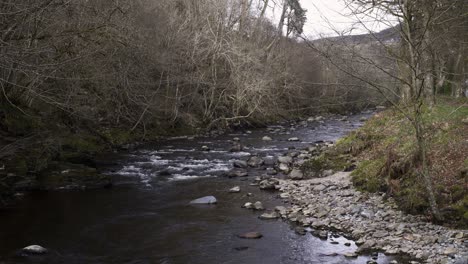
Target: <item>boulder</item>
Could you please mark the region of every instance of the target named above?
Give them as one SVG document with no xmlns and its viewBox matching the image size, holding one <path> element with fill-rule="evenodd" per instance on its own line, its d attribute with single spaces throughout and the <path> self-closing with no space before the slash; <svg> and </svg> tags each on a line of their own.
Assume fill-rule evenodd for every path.
<svg viewBox="0 0 468 264">
<path fill-rule="evenodd" d="M 301 140 L 297 137 L 291 137 L 293 138 L 289 138 L 288 141 L 299 141 Z"/>
<path fill-rule="evenodd" d="M 288 172 L 290 169 L 288 165 L 284 163 L 280 163 L 278 167 L 279 170 L 284 172 Z"/>
<path fill-rule="evenodd" d="M 233 162 L 233 166 L 237 168 L 245 168 L 249 165 L 248 164 L 246 161 L 242 160 L 234 160 Z"/>
<path fill-rule="evenodd" d="M 261 139 L 264 141 L 272 141 L 272 138 L 268 136 L 265 136 Z"/>
<path fill-rule="evenodd" d="M 264 160 L 261 158 L 257 156 L 252 156 L 252 158 L 251 156 L 247 162 L 248 166 L 253 167 L 258 167 L 264 164 Z"/>
<path fill-rule="evenodd" d="M 291 164 L 293 162 L 293 158 L 289 156 L 281 156 L 279 157 L 278 158 L 278 162 L 280 163 L 287 164 Z"/>
<path fill-rule="evenodd" d="M 215 204 L 217 203 L 217 199 L 213 196 L 204 196 L 206 197 L 199 198 L 191 201 L 190 204 Z"/>
<path fill-rule="evenodd" d="M 288 176 L 290 179 L 295 180 L 302 180 L 304 177 L 304 175 L 302 171 L 298 169 L 293 169 Z"/>
<path fill-rule="evenodd" d="M 269 178 L 271 179 L 268 179 L 260 181 L 259 186 L 260 189 L 265 190 L 271 190 L 275 189 L 275 186 L 279 184 L 279 182 L 278 180 L 274 178 Z"/>
</svg>

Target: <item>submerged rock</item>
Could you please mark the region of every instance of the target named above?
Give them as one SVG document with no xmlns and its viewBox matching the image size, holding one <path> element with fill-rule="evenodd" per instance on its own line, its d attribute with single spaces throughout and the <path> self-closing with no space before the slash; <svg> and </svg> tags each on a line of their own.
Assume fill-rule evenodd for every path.
<svg viewBox="0 0 468 264">
<path fill-rule="evenodd" d="M 256 210 L 264 210 L 263 204 L 259 201 L 255 202 L 253 205 L 253 209 Z"/>
<path fill-rule="evenodd" d="M 249 239 L 258 239 L 264 236 L 261 233 L 257 232 L 249 232 L 245 233 L 237 236 L 240 238 Z"/>
<path fill-rule="evenodd" d="M 204 196 L 206 197 L 199 198 L 191 201 L 190 204 L 215 204 L 217 203 L 217 199 L 213 196 Z"/>
</svg>

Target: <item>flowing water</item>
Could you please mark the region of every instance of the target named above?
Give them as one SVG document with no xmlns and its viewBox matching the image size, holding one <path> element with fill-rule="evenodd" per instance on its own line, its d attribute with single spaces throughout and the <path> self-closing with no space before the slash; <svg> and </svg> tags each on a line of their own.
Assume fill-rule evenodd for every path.
<svg viewBox="0 0 468 264">
<path fill-rule="evenodd" d="M 248 177 L 230 179 L 222 175 L 232 168 L 232 159 L 247 159 L 252 153 L 268 159 L 288 152 L 288 147 L 303 148 L 317 141 L 335 140 L 361 125 L 360 118 L 367 115 L 357 115 L 349 118 L 349 122 L 330 119 L 322 123 L 315 123 L 277 126 L 234 134 L 210 137 L 169 139 L 145 145 L 131 152 L 109 155 L 104 158 L 114 164 L 101 167 L 114 178 L 114 187 L 109 189 L 71 192 L 38 192 L 25 195 L 21 201 L 13 207 L 0 212 L 0 264 L 13 263 L 126 263 L 130 264 L 157 263 L 208 263 L 366 263 L 371 256 L 361 256 L 356 259 L 348 259 L 332 253 L 342 254 L 356 249 L 356 245 L 342 236 L 334 239 L 339 242 L 337 246 L 308 234 L 304 235 L 295 234 L 293 225 L 281 220 L 261 220 L 257 218 L 260 213 L 240 208 L 246 202 L 261 201 L 267 209 L 285 203 L 273 192 L 262 191 L 250 185 L 254 177 L 262 175 L 263 171 L 259 169 L 251 169 Z M 38 243 L 52 251 L 45 256 L 25 257 L 15 256 L 19 248 Z M 189 205 L 190 200 L 208 195 L 214 195 L 219 201 L 216 205 Z M 242 152 L 229 152 L 233 137 L 237 137 L 249 148 Z M 241 239 L 236 235 L 251 231 L 257 231 L 263 233 L 263 238 L 252 240 Z M 392 259 L 379 253 L 377 263 L 387 263 Z M 240 186 L 242 191 L 238 193 L 227 193 L 232 186 Z M 267 142 L 260 139 L 267 134 L 274 139 Z M 299 142 L 286 141 L 291 137 L 299 137 Z M 202 151 L 201 146 L 208 146 L 212 151 Z M 351 242 L 351 247 L 343 246 L 344 242 Z"/>
</svg>

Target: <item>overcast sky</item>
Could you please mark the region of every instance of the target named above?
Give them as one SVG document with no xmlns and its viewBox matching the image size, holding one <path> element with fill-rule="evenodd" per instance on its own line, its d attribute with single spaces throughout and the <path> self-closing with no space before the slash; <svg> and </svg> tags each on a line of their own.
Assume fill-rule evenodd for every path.
<svg viewBox="0 0 468 264">
<path fill-rule="evenodd" d="M 364 19 L 365 23 L 365 27 L 357 23 L 357 18 L 349 15 L 351 12 L 346 6 L 343 0 L 300 0 L 303 7 L 308 10 L 307 15 L 307 22 L 304 28 L 304 33 L 312 38 L 317 38 L 321 36 L 335 36 L 339 34 L 343 34 L 347 35 L 352 34 L 361 34 L 368 33 L 369 29 L 373 31 L 379 31 L 389 27 L 381 23 L 377 23 L 371 19 Z M 280 12 L 280 6 L 275 6 L 275 20 L 279 20 Z"/>
</svg>

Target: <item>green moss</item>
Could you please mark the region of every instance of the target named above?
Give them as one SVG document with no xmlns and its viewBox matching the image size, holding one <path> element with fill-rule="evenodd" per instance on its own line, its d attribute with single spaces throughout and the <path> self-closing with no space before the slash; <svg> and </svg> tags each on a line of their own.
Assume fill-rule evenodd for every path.
<svg viewBox="0 0 468 264">
<path fill-rule="evenodd" d="M 72 135 L 69 135 L 62 139 L 62 148 L 65 150 L 70 150 L 78 152 L 89 153 L 96 153 L 103 150 L 105 146 L 104 145 L 98 138 L 90 135 L 81 135 L 76 134 Z"/>
<path fill-rule="evenodd" d="M 380 174 L 385 162 L 384 158 L 379 158 L 379 159 L 364 161 L 360 163 L 357 169 L 352 172 L 352 180 L 357 188 L 363 191 L 374 192 L 381 191 L 384 184 L 384 182 Z"/>
<path fill-rule="evenodd" d="M 101 135 L 109 142 L 113 145 L 122 145 L 131 142 L 135 137 L 131 132 L 130 130 L 118 129 L 107 129 L 103 131 L 101 131 Z"/>
</svg>

